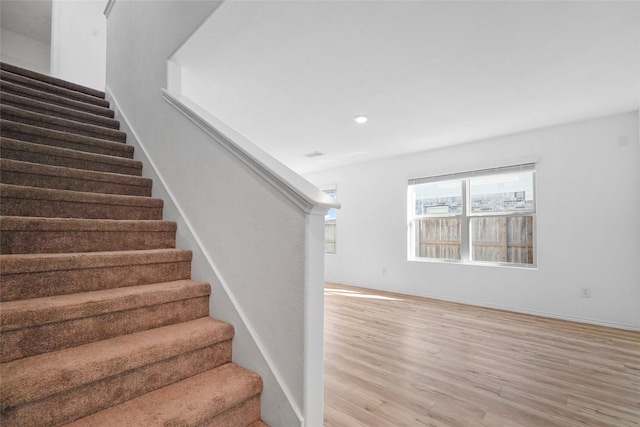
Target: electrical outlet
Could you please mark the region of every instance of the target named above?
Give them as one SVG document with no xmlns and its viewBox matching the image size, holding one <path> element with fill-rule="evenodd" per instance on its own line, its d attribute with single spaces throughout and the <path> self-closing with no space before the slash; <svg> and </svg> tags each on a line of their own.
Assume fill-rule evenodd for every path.
<svg viewBox="0 0 640 427">
<path fill-rule="evenodd" d="M 581 290 L 581 297 L 584 298 L 591 298 L 592 295 L 591 290 L 589 287 L 582 287 Z"/>
<path fill-rule="evenodd" d="M 382 269 L 382 275 L 385 275 L 386 277 L 387 273 L 387 269 L 388 268 L 384 267 Z"/>
</svg>

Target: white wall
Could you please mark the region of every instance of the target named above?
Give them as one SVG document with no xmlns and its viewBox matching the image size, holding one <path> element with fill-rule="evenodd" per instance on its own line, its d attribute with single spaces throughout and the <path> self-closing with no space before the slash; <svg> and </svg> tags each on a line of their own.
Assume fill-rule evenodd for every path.
<svg viewBox="0 0 640 427">
<path fill-rule="evenodd" d="M 128 136 L 128 142 L 136 147 L 135 156 L 144 162 L 143 175 L 154 178 L 153 196 L 165 199 L 164 218 L 178 222 L 177 246 L 193 250 L 192 278 L 210 282 L 212 286 L 210 305 L 212 316 L 233 323 L 236 334 L 233 341 L 233 360 L 260 374 L 263 380 L 262 418 L 273 426 L 300 426 L 302 417 L 306 426 L 322 426 L 322 331 L 323 309 L 322 257 L 323 212 L 308 215 L 254 170 L 242 163 L 164 100 L 161 91 L 167 83 L 167 60 L 213 11 L 219 3 L 196 1 L 117 1 L 108 16 L 107 96 L 112 102 Z M 316 258 L 315 264 L 307 261 Z"/>
<path fill-rule="evenodd" d="M 103 13 L 108 0 L 53 0 L 52 11 L 51 68 L 51 75 L 76 83 L 100 90 L 104 90 L 106 78 L 106 19 Z"/>
<path fill-rule="evenodd" d="M 634 112 L 540 130 L 308 175 L 309 180 L 319 186 L 337 184 L 337 196 L 342 205 L 337 218 L 337 254 L 325 256 L 325 280 L 336 282 L 423 296 L 626 328 L 640 329 L 640 172 L 640 156 L 638 138 L 638 113 Z M 407 179 L 507 164 L 529 155 L 540 159 L 537 168 L 537 269 L 526 269 L 407 261 Z M 592 298 L 581 298 L 580 287 L 591 287 Z"/>
<path fill-rule="evenodd" d="M 33 70 L 45 74 L 49 74 L 50 68 L 50 58 L 51 46 L 29 37 L 14 32 L 2 27 L 0 35 L 0 60 L 15 65 Z"/>
</svg>

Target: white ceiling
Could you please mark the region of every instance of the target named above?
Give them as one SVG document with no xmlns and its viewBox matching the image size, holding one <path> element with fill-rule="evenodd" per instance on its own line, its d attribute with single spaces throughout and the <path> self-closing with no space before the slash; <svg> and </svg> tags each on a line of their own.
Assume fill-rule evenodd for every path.
<svg viewBox="0 0 640 427">
<path fill-rule="evenodd" d="M 294 2 L 268 1 L 226 1 L 173 58 L 183 66 L 183 92 L 231 126 L 296 171 L 302 174 L 381 158 L 458 144 L 547 126 L 637 110 L 640 96 L 640 2 L 521 1 L 316 1 Z M 353 121 L 354 115 L 366 114 L 370 121 L 362 126 Z M 303 156 L 316 150 L 327 154 L 310 159 Z"/>
<path fill-rule="evenodd" d="M 37 40 L 48 45 L 51 43 L 51 32 L 52 4 L 52 0 L 0 0 L 0 27 Z"/>
</svg>

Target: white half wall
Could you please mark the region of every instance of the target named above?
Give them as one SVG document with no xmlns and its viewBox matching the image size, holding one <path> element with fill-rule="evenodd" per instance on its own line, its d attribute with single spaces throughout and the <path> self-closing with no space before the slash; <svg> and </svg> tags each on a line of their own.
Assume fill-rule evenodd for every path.
<svg viewBox="0 0 640 427">
<path fill-rule="evenodd" d="M 261 375 L 265 386 L 261 397 L 263 420 L 273 426 L 322 426 L 323 372 L 322 326 L 323 322 L 323 211 L 316 203 L 307 211 L 292 201 L 291 195 L 269 181 L 266 164 L 261 162 L 263 169 L 242 161 L 224 145 L 215 140 L 205 127 L 195 124 L 188 115 L 182 115 L 162 90 L 167 85 L 167 60 L 215 9 L 220 2 L 186 1 L 117 1 L 109 12 L 108 27 L 107 93 L 128 135 L 128 142 L 136 146 L 135 157 L 144 162 L 143 175 L 154 178 L 153 196 L 165 199 L 164 218 L 178 222 L 177 246 L 193 250 L 192 278 L 211 282 L 210 312 L 212 316 L 233 323 L 236 332 L 233 342 L 233 360 Z M 331 198 L 314 189 L 332 204 Z"/>
<path fill-rule="evenodd" d="M 51 46 L 29 37 L 14 32 L 2 27 L 0 34 L 0 60 L 17 66 L 30 69 L 45 74 L 49 74 L 50 68 Z"/>
<path fill-rule="evenodd" d="M 106 32 L 107 24 L 104 12 L 108 0 L 53 0 L 52 9 L 51 66 L 51 75 L 69 81 L 99 90 L 105 90 L 106 74 Z"/>
<path fill-rule="evenodd" d="M 637 111 L 630 113 L 554 127 L 333 170 L 306 175 L 307 179 L 318 186 L 337 185 L 337 196 L 342 205 L 337 217 L 337 253 L 325 255 L 325 276 L 328 281 L 479 305 L 630 329 L 640 329 L 640 176 L 639 124 Z M 512 268 L 407 260 L 407 179 L 502 165 L 530 157 L 537 157 L 537 268 Z M 581 287 L 590 287 L 592 298 L 581 298 Z"/>
</svg>

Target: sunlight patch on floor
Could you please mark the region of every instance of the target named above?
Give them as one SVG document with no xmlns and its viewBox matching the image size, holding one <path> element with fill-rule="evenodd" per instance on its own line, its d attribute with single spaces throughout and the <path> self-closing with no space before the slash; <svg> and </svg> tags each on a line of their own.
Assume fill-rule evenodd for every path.
<svg viewBox="0 0 640 427">
<path fill-rule="evenodd" d="M 342 289 L 329 288 L 325 288 L 325 295 L 333 295 L 351 297 L 356 298 L 375 299 L 380 300 L 399 301 L 402 299 L 379 295 L 369 294 L 362 292 L 355 291 Z"/>
</svg>

